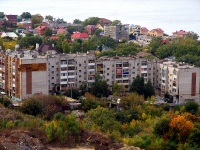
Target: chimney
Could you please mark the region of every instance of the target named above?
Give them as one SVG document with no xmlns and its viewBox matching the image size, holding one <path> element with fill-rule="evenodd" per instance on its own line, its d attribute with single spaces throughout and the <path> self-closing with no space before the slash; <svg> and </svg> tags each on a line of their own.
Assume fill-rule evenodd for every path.
<svg viewBox="0 0 200 150">
<path fill-rule="evenodd" d="M 38 42 L 37 44 L 36 42 L 36 50 L 38 50 L 39 46 Z"/>
<path fill-rule="evenodd" d="M 54 47 L 54 43 L 52 43 L 52 47 Z"/>
</svg>

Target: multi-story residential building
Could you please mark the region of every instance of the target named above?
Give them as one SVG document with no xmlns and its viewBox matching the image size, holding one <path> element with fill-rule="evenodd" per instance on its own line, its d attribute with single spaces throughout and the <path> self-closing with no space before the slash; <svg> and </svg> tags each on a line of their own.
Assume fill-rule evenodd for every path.
<svg viewBox="0 0 200 150">
<path fill-rule="evenodd" d="M 41 56 L 42 57 L 37 56 L 35 52 L 29 51 L 17 52 L 19 51 L 12 51 L 8 50 L 5 52 L 1 52 L 0 55 L 0 78 L 1 84 L 0 86 L 1 90 L 8 94 L 13 99 L 18 100 L 22 100 L 34 94 L 41 93 L 48 94 L 48 79 L 46 60 Z"/>
<path fill-rule="evenodd" d="M 107 36 L 113 38 L 115 40 L 120 42 L 121 39 L 126 39 L 128 42 L 129 38 L 129 26 L 127 25 L 123 25 L 119 24 L 121 25 L 111 26 L 104 26 L 104 36 Z"/>
<path fill-rule="evenodd" d="M 163 61 L 154 62 L 156 63 L 154 65 L 155 69 L 154 74 L 154 78 L 153 82 L 155 87 L 160 90 L 162 96 L 163 95 L 167 92 L 171 95 L 173 96 L 175 101 L 181 103 L 191 100 L 198 102 L 199 102 L 199 94 L 200 72 L 200 68 L 195 67 L 184 63 L 179 63 L 167 60 Z"/>
<path fill-rule="evenodd" d="M 200 68 L 185 64 L 167 60 L 148 60 L 141 52 L 135 57 L 124 57 L 120 56 L 110 57 L 106 56 L 95 59 L 95 55 L 90 53 L 63 54 L 49 53 L 41 53 L 38 51 L 12 51 L 8 50 L 0 52 L 0 90 L 6 93 L 15 100 L 22 100 L 35 94 L 42 93 L 47 94 L 51 92 L 59 91 L 64 92 L 68 89 L 74 88 L 79 89 L 82 84 L 86 84 L 89 88 L 94 81 L 95 72 L 98 72 L 107 82 L 111 91 L 114 83 L 116 82 L 124 85 L 127 91 L 129 90 L 131 82 L 135 79 L 137 75 L 144 77 L 145 84 L 149 80 L 152 82 L 154 87 L 158 90 L 160 95 L 163 95 L 167 92 L 174 97 L 174 100 L 181 103 L 189 100 L 193 100 L 199 103 L 200 77 Z"/>
<path fill-rule="evenodd" d="M 131 82 L 135 79 L 137 75 L 142 76 L 144 77 L 144 81 L 146 82 L 149 80 L 153 81 L 153 77 L 151 69 L 152 64 L 150 63 L 147 62 L 149 61 L 145 58 L 133 57 L 119 57 L 115 56 L 117 57 L 102 57 L 96 60 L 96 71 L 100 73 L 100 75 L 102 75 L 109 85 L 111 90 L 114 83 L 116 82 L 125 86 L 127 92 L 129 90 Z"/>
</svg>

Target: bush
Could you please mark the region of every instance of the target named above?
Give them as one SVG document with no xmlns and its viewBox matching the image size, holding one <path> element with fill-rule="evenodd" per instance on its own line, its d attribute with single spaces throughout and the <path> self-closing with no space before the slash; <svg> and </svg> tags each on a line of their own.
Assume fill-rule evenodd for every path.
<svg viewBox="0 0 200 150">
<path fill-rule="evenodd" d="M 13 105 L 11 101 L 9 99 L 2 97 L 0 99 L 0 103 L 4 105 L 5 107 L 9 107 Z"/>
<path fill-rule="evenodd" d="M 26 99 L 25 104 L 24 102 L 21 108 L 22 113 L 28 114 L 30 115 L 37 116 L 37 115 L 42 113 L 42 106 L 40 102 L 33 98 L 31 98 L 27 100 Z"/>
<path fill-rule="evenodd" d="M 196 114 L 196 113 L 198 110 L 198 104 L 194 102 L 188 102 L 185 104 L 185 108 L 186 112 L 188 112 L 192 114 Z"/>
<path fill-rule="evenodd" d="M 170 123 L 170 119 L 168 118 L 163 118 L 157 122 L 154 128 L 153 133 L 159 136 L 162 136 L 168 132 L 170 128 L 169 123 Z"/>
</svg>

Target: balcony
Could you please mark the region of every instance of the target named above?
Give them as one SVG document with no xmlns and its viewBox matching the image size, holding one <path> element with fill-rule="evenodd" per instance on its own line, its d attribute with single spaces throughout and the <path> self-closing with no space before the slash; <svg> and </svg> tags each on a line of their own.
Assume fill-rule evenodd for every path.
<svg viewBox="0 0 200 150">
<path fill-rule="evenodd" d="M 60 67 L 62 68 L 63 67 L 67 67 L 67 64 L 61 64 Z"/>
</svg>

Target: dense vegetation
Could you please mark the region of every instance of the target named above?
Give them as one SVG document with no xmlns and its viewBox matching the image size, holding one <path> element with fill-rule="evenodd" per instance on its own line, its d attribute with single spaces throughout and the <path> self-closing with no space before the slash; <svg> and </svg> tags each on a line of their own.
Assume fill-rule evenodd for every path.
<svg viewBox="0 0 200 150">
<path fill-rule="evenodd" d="M 171 39 L 167 45 L 166 44 L 162 44 L 161 39 L 162 38 L 154 38 L 150 44 L 149 46 L 151 51 L 153 52 L 161 58 L 165 58 L 169 56 L 175 56 L 176 60 L 182 62 L 184 62 L 196 65 L 196 66 L 200 66 L 200 41 L 197 40 L 192 38 L 175 39 Z"/>
</svg>

